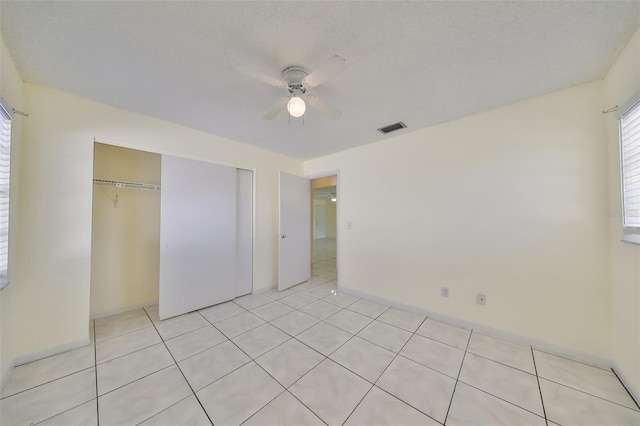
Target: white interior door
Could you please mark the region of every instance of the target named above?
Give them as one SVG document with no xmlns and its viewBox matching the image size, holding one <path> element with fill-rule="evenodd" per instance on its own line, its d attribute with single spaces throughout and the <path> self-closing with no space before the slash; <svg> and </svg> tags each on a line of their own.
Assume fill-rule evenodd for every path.
<svg viewBox="0 0 640 426">
<path fill-rule="evenodd" d="M 233 299 L 235 295 L 236 251 L 236 169 L 229 167 L 163 155 L 161 165 L 161 210 L 159 316 L 164 319 Z"/>
<path fill-rule="evenodd" d="M 236 203 L 237 207 L 236 214 L 236 222 L 237 232 L 236 239 L 237 243 L 236 248 L 236 285 L 235 296 L 237 297 L 251 293 L 253 289 L 253 179 L 253 170 L 236 169 L 236 186 L 237 194 Z"/>
<path fill-rule="evenodd" d="M 279 270 L 278 289 L 283 290 L 311 278 L 311 196 L 310 181 L 302 177 L 280 172 L 279 251 Z"/>
</svg>

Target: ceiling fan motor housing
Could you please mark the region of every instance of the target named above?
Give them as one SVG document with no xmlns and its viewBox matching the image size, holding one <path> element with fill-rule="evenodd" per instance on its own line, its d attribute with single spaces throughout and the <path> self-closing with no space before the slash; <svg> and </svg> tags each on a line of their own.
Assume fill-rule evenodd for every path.
<svg viewBox="0 0 640 426">
<path fill-rule="evenodd" d="M 305 93 L 307 89 L 307 87 L 303 81 L 304 79 L 309 73 L 307 69 L 301 66 L 289 66 L 282 71 L 282 80 L 287 84 L 290 94 L 295 96 L 299 96 Z"/>
</svg>

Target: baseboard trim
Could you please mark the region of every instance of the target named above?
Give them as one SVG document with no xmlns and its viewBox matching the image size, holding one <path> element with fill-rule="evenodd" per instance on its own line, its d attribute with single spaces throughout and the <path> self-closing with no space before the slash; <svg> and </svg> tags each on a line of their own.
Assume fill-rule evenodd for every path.
<svg viewBox="0 0 640 426">
<path fill-rule="evenodd" d="M 52 356 L 79 348 L 90 344 L 90 338 L 79 339 L 79 340 L 40 351 L 18 357 L 14 359 L 13 366 L 15 367 Z"/>
<path fill-rule="evenodd" d="M 272 290 L 278 290 L 278 288 L 276 284 L 275 286 L 259 288 L 260 289 L 253 289 L 251 293 L 247 293 L 250 294 L 258 294 L 266 292 Z M 240 297 L 242 297 L 241 295 Z"/>
<path fill-rule="evenodd" d="M 159 304 L 158 300 L 151 300 L 153 301 L 148 301 L 134 305 L 130 306 L 117 308 L 109 310 L 96 313 L 90 313 L 90 320 L 93 320 L 115 315 L 135 310 Z"/>
<path fill-rule="evenodd" d="M 2 377 L 0 381 L 0 391 L 2 390 L 10 378 L 13 371 L 16 367 L 56 355 L 89 345 L 90 343 L 90 338 L 88 337 L 76 341 L 50 348 L 41 351 L 35 352 L 15 358 L 11 362 Z"/>
<path fill-rule="evenodd" d="M 393 300 L 383 298 L 346 287 L 339 286 L 340 291 L 378 303 L 394 307 L 418 314 L 427 316 L 432 319 L 463 328 L 473 330 L 497 338 L 532 347 L 544 352 L 572 359 L 586 364 L 609 369 L 613 367 L 613 361 L 609 358 L 604 357 L 592 354 L 544 341 L 524 336 L 478 323 L 449 316 L 422 308 L 403 304 Z"/>
<path fill-rule="evenodd" d="M 15 360 L 12 360 L 8 366 L 7 369 L 2 376 L 0 380 L 0 392 L 3 390 L 7 382 L 8 382 L 15 367 Z"/>
</svg>

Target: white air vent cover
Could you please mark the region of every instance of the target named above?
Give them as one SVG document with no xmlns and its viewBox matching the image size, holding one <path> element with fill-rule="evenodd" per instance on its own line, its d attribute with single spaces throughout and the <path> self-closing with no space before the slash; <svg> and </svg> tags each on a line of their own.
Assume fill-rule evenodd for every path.
<svg viewBox="0 0 640 426">
<path fill-rule="evenodd" d="M 398 122 L 378 129 L 376 129 L 380 132 L 384 134 L 388 134 L 388 133 L 402 129 L 408 127 L 402 122 Z"/>
</svg>

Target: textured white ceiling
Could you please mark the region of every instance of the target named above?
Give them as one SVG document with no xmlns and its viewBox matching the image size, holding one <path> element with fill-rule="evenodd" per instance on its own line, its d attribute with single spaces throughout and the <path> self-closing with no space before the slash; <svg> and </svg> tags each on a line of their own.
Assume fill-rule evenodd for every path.
<svg viewBox="0 0 640 426">
<path fill-rule="evenodd" d="M 301 159 L 313 158 L 391 137 L 379 134 L 375 129 L 401 120 L 409 126 L 399 134 L 601 78 L 640 24 L 639 1 L 605 1 L 339 2 L 246 2 L 124 1 L 42 2 L 0 1 L 0 31 L 24 79 L 130 110 L 199 129 Z M 310 110 L 303 121 L 289 120 L 285 112 L 269 122 L 260 117 L 286 92 L 235 72 L 234 65 L 243 65 L 277 78 L 284 67 L 297 64 L 313 69 L 335 54 L 347 59 L 348 69 L 313 91 L 316 95 L 344 112 L 341 119 L 332 120 Z"/>
</svg>

